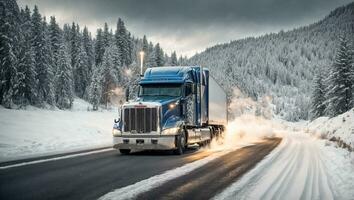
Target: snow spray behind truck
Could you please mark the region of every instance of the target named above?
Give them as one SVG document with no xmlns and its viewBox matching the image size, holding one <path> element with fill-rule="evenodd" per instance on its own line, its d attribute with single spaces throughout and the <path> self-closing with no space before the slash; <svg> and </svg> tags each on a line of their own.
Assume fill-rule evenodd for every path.
<svg viewBox="0 0 354 200">
<path fill-rule="evenodd" d="M 139 82 L 138 98 L 128 101 L 129 98 L 127 94 L 127 102 L 123 104 L 120 110 L 120 118 L 115 121 L 113 132 L 113 147 L 120 150 L 121 154 L 127 154 L 134 149 L 152 149 L 161 150 L 174 149 L 175 154 L 183 154 L 184 149 L 191 144 L 197 144 L 202 145 L 210 142 L 212 138 L 221 134 L 224 130 L 228 120 L 227 111 L 227 94 L 210 75 L 208 69 L 197 66 L 183 67 L 164 67 L 148 68 Z"/>
</svg>

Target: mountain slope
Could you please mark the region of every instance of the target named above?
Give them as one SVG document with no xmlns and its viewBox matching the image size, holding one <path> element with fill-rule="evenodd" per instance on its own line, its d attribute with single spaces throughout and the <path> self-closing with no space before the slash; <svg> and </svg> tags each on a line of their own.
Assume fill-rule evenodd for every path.
<svg viewBox="0 0 354 200">
<path fill-rule="evenodd" d="M 338 40 L 340 33 L 351 38 L 354 34 L 354 1 L 353 3 L 337 8 L 322 20 L 316 23 L 289 31 L 269 34 L 256 38 L 252 37 L 234 41 L 221 45 L 217 45 L 207 49 L 203 52 L 194 56 L 189 60 L 190 64 L 195 64 L 204 66 L 209 68 L 214 77 L 215 77 L 231 95 L 233 88 L 237 87 L 254 99 L 258 99 L 265 95 L 269 95 L 273 97 L 273 102 L 276 106 L 275 113 L 288 120 L 308 119 L 308 114 L 311 88 L 314 71 L 317 69 L 326 70 L 333 62 Z"/>
</svg>

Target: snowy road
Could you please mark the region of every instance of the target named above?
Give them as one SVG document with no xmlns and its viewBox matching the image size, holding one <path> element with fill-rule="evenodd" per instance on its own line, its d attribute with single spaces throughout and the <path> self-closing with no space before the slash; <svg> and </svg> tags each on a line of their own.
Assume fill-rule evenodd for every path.
<svg viewBox="0 0 354 200">
<path fill-rule="evenodd" d="M 284 136 L 281 144 L 266 158 L 239 180 L 227 188 L 213 199 L 217 199 L 245 199 L 309 199 L 354 199 L 353 192 L 353 167 L 342 158 L 344 157 L 334 154 L 330 155 L 329 147 L 325 147 L 319 140 L 311 137 L 303 133 L 292 133 Z"/>
<path fill-rule="evenodd" d="M 254 145 L 246 146 L 236 150 L 228 150 L 214 151 L 191 149 L 184 155 L 180 156 L 169 155 L 165 152 L 138 152 L 128 156 L 123 156 L 115 151 L 107 150 L 101 152 L 69 158 L 3 169 L 0 169 L 0 199 L 136 199 L 295 199 L 354 199 L 354 168 L 347 157 L 348 153 L 346 150 L 335 148 L 332 143 L 319 140 L 302 133 L 286 133 L 282 139 L 268 139 Z"/>
<path fill-rule="evenodd" d="M 122 156 L 115 151 L 109 151 L 77 157 L 11 168 L 0 170 L 0 199 L 96 199 L 118 188 L 124 188 L 135 184 L 164 173 L 170 169 L 172 175 L 181 174 L 181 178 L 170 180 L 165 187 L 170 190 L 162 194 L 173 193 L 175 186 L 185 191 L 183 198 L 188 198 L 195 194 L 210 181 L 218 177 L 226 177 L 209 186 L 209 192 L 204 194 L 204 197 L 212 197 L 219 190 L 231 183 L 235 178 L 248 170 L 266 155 L 275 147 L 279 140 L 270 141 L 236 150 L 228 153 L 220 152 L 213 152 L 205 150 L 189 150 L 185 155 L 181 156 L 168 155 L 166 152 L 142 152 L 127 156 Z M 195 182 L 187 188 L 183 187 L 183 182 L 197 179 L 204 180 Z M 143 193 L 144 197 L 154 199 L 159 196 L 158 191 L 151 188 L 153 192 L 150 197 Z M 163 179 L 167 181 L 166 176 L 161 179 L 152 179 L 160 183 Z M 154 184 L 151 180 L 148 185 L 143 185 L 145 189 Z M 179 196 L 171 196 L 175 199 Z M 192 170 L 200 167 L 198 170 Z M 188 170 L 192 173 L 188 174 Z"/>
</svg>

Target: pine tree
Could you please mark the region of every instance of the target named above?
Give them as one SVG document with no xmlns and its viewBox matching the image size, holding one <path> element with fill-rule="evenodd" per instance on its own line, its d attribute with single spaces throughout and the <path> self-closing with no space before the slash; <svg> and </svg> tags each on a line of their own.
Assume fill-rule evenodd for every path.
<svg viewBox="0 0 354 200">
<path fill-rule="evenodd" d="M 37 91 L 38 96 L 39 104 L 47 103 L 51 105 L 54 103 L 53 80 L 53 74 L 52 70 L 51 61 L 50 47 L 46 37 L 46 23 L 42 19 L 40 14 L 39 14 L 37 6 L 35 6 L 31 19 L 32 25 L 31 29 L 32 37 L 31 43 L 33 48 L 34 56 L 35 54 L 34 61 L 37 75 L 36 78 L 38 81 L 38 93 Z"/>
<path fill-rule="evenodd" d="M 60 45 L 60 39 L 62 36 L 61 30 L 58 24 L 57 24 L 55 16 L 51 16 L 50 19 L 49 30 L 49 34 L 50 42 L 53 58 L 53 73 L 55 74 L 57 70 L 58 57 Z"/>
<path fill-rule="evenodd" d="M 182 56 L 183 55 L 181 55 L 178 60 L 178 65 L 180 65 L 180 66 L 184 65 L 184 60 Z"/>
<path fill-rule="evenodd" d="M 117 24 L 117 28 L 115 34 L 115 38 L 116 44 L 118 48 L 120 57 L 121 57 L 121 61 L 122 65 L 128 65 L 131 63 L 128 63 L 129 45 L 127 33 L 123 20 L 120 19 L 122 18 L 119 18 Z"/>
<path fill-rule="evenodd" d="M 112 67 L 114 71 L 116 74 L 115 76 L 117 80 L 117 84 L 119 85 L 123 85 L 124 84 L 123 82 L 122 73 L 123 68 L 121 66 L 120 60 L 121 62 L 118 47 L 114 44 L 113 44 L 109 47 L 111 48 L 112 58 Z"/>
<path fill-rule="evenodd" d="M 81 45 L 78 50 L 78 55 L 75 68 L 74 69 L 74 82 L 75 92 L 78 97 L 83 98 L 87 87 L 89 83 L 89 59 L 87 55 L 83 45 Z"/>
<path fill-rule="evenodd" d="M 148 52 L 149 45 L 147 40 L 146 35 L 143 36 L 142 45 L 142 50 L 147 56 Z"/>
<path fill-rule="evenodd" d="M 21 28 L 22 32 L 21 47 L 19 58 L 18 73 L 18 92 L 15 99 L 16 104 L 21 106 L 25 106 L 29 104 L 34 105 L 38 102 L 37 95 L 36 96 L 37 90 L 36 70 L 34 63 L 34 57 L 33 50 L 31 44 L 31 36 L 32 38 L 31 29 L 31 16 L 29 8 L 26 5 L 25 11 L 21 11 Z"/>
<path fill-rule="evenodd" d="M 89 72 L 91 72 L 93 66 L 95 61 L 94 58 L 93 42 L 90 34 L 86 26 L 85 25 L 83 32 L 83 38 L 82 40 L 83 46 L 88 57 L 88 64 Z"/>
<path fill-rule="evenodd" d="M 69 59 L 67 53 L 67 51 L 64 45 L 64 41 L 63 41 L 59 44 L 58 59 L 58 71 L 55 76 L 56 82 L 55 95 L 55 99 L 57 107 L 61 109 L 68 109 L 72 107 L 73 99 L 74 101 L 73 81 L 72 68 L 71 68 Z"/>
<path fill-rule="evenodd" d="M 96 67 L 101 65 L 102 62 L 105 49 L 103 41 L 102 29 L 98 29 L 97 32 L 95 44 L 95 61 Z"/>
<path fill-rule="evenodd" d="M 317 74 L 316 74 L 314 79 L 312 95 L 311 100 L 311 114 L 312 114 L 311 118 L 314 119 L 325 115 L 325 107 L 326 109 L 325 102 L 325 85 L 323 73 L 321 70 L 318 70 Z"/>
<path fill-rule="evenodd" d="M 352 104 L 353 100 L 353 83 L 354 71 L 352 65 L 352 56 L 350 46 L 348 41 L 345 37 L 340 37 L 340 42 L 339 47 L 337 50 L 335 61 L 331 68 L 331 73 L 329 77 L 329 84 L 327 90 L 328 91 L 326 95 L 327 101 L 327 105 L 326 112 L 330 117 L 336 116 L 345 112 L 352 108 L 354 105 Z"/>
<path fill-rule="evenodd" d="M 84 46 L 84 39 L 85 38 L 81 37 L 80 29 L 78 24 L 73 23 L 72 25 L 71 32 L 70 44 L 71 54 L 71 65 L 73 69 L 74 89 L 75 93 L 78 97 L 83 98 L 85 94 L 86 88 L 88 84 L 89 80 L 89 59 Z"/>
<path fill-rule="evenodd" d="M 18 62 L 19 49 L 20 29 L 19 22 L 20 20 L 19 9 L 17 4 L 15 0 L 9 0 L 3 1 L 0 1 L 0 103 L 6 107 L 11 108 L 13 104 L 13 97 L 17 94 L 18 86 L 18 68 L 17 70 Z"/>
<path fill-rule="evenodd" d="M 171 66 L 177 66 L 178 64 L 176 52 L 174 51 L 171 55 Z"/>
<path fill-rule="evenodd" d="M 111 33 L 109 32 L 109 28 L 107 23 L 104 23 L 103 36 L 103 44 L 104 48 L 106 48 L 110 45 L 111 41 Z"/>
<path fill-rule="evenodd" d="M 81 82 L 82 78 L 82 72 L 80 71 L 81 69 L 78 62 L 79 62 L 79 55 L 80 51 L 81 43 L 79 32 L 79 27 L 73 22 L 71 27 L 70 34 L 70 49 L 71 63 L 70 63 L 73 69 L 74 85 L 75 93 L 79 95 L 77 96 L 83 97 L 81 96 L 80 96 L 82 92 L 81 91 L 80 83 L 78 83 L 79 79 Z"/>
<path fill-rule="evenodd" d="M 77 25 L 73 22 L 71 26 L 70 37 L 70 48 L 71 62 L 71 66 L 75 69 L 79 55 L 79 51 L 81 44 L 79 29 L 79 26 Z M 75 74 L 74 75 L 75 77 Z"/>
<path fill-rule="evenodd" d="M 156 66 L 158 66 L 159 67 L 164 65 L 164 54 L 162 48 L 161 50 L 160 45 L 158 42 L 155 46 L 154 51 Z"/>
<path fill-rule="evenodd" d="M 70 47 L 71 35 L 71 26 L 68 24 L 64 24 L 63 29 L 63 33 L 65 46 L 69 48 Z"/>
<path fill-rule="evenodd" d="M 97 110 L 101 100 L 102 90 L 101 82 L 102 80 L 100 69 L 101 68 L 95 67 L 91 78 L 91 81 L 89 89 L 89 101 L 93 106 L 93 110 Z"/>
<path fill-rule="evenodd" d="M 102 63 L 100 69 L 102 80 L 101 82 L 102 86 L 102 100 L 101 102 L 105 104 L 107 108 L 107 106 L 109 99 L 110 91 L 115 88 L 118 81 L 116 76 L 117 74 L 113 65 L 113 47 L 112 45 L 108 47 L 107 47 L 104 54 Z"/>
<path fill-rule="evenodd" d="M 44 86 L 42 87 L 46 90 L 45 97 L 45 101 L 50 105 L 54 105 L 55 103 L 55 85 L 53 67 L 53 56 L 50 43 L 49 32 L 48 25 L 46 21 L 46 20 L 45 16 L 42 21 L 42 27 L 44 38 L 42 49 L 43 49 L 43 54 L 44 62 L 46 66 L 46 70 L 45 68 L 47 78 Z M 38 76 L 38 71 L 37 74 Z"/>
<path fill-rule="evenodd" d="M 156 63 L 155 54 L 154 47 L 152 43 L 153 42 L 150 42 L 148 48 L 148 52 L 146 65 L 148 68 L 155 67 L 156 67 L 157 64 Z"/>
<path fill-rule="evenodd" d="M 126 64 L 128 67 L 133 61 L 132 54 L 134 47 L 134 45 L 131 37 L 131 33 L 129 32 L 128 31 L 127 40 L 127 49 Z"/>
</svg>

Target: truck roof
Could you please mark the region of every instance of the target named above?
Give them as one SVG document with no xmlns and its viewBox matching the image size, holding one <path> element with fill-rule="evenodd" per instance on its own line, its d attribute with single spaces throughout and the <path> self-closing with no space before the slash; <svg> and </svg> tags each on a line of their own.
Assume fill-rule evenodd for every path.
<svg viewBox="0 0 354 200">
<path fill-rule="evenodd" d="M 164 67 L 159 67 L 149 68 L 145 71 L 144 76 L 140 81 L 139 83 L 142 84 L 163 83 L 183 83 L 188 80 L 192 79 L 192 77 L 190 77 L 193 72 L 191 71 L 195 71 L 195 72 L 199 71 L 200 67 L 198 66 L 166 66 Z"/>
</svg>

